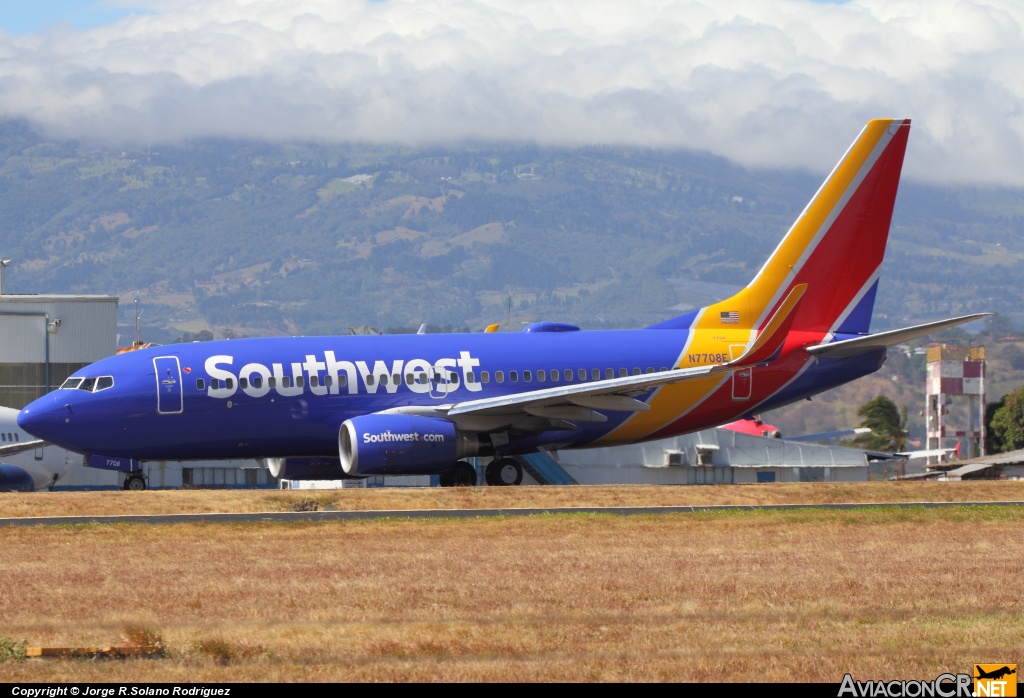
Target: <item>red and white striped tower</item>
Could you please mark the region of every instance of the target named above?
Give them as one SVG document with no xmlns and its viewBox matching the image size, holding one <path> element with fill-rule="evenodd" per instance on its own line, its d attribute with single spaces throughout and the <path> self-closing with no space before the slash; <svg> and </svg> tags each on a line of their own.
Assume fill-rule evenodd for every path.
<svg viewBox="0 0 1024 698">
<path fill-rule="evenodd" d="M 929 348 L 927 354 L 927 385 L 926 412 L 927 446 L 928 450 L 952 447 L 958 440 L 962 445 L 960 458 L 971 458 L 985 454 L 984 412 L 985 408 L 984 380 L 985 372 L 985 347 L 951 347 L 941 346 Z M 950 408 L 956 398 L 967 397 L 968 404 L 966 429 L 948 424 Z M 929 456 L 928 465 L 934 464 L 939 459 Z"/>
</svg>

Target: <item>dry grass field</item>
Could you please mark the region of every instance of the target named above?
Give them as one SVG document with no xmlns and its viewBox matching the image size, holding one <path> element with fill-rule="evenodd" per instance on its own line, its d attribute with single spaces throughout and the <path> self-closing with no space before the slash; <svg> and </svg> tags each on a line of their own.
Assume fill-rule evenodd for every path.
<svg viewBox="0 0 1024 698">
<path fill-rule="evenodd" d="M 966 481 L 962 482 L 899 482 L 787 483 L 677 487 L 632 485 L 496 488 L 381 488 L 322 491 L 236 490 L 156 490 L 141 492 L 106 491 L 80 492 L 0 493 L 0 518 L 42 516 L 289 511 L 299 509 L 303 501 L 320 507 L 344 510 L 384 510 L 551 507 L 697 505 L 710 504 L 764 504 L 858 502 L 981 501 L 1024 501 L 1024 481 Z"/>
<path fill-rule="evenodd" d="M 151 660 L 25 660 L 0 663 L 0 681 L 437 680 L 554 680 L 839 681 L 847 670 L 857 678 L 933 678 L 942 671 L 966 671 L 975 662 L 1015 662 L 1024 657 L 1024 608 L 1019 585 L 1024 562 L 1024 511 L 1016 507 L 959 507 L 941 510 L 892 509 L 726 512 L 625 517 L 587 514 L 459 520 L 402 520 L 242 525 L 100 525 L 0 528 L 0 635 L 32 644 L 114 645 L 127 635 L 159 634 L 167 647 L 167 658 Z M 701 495 L 693 488 L 662 488 L 684 502 Z"/>
</svg>

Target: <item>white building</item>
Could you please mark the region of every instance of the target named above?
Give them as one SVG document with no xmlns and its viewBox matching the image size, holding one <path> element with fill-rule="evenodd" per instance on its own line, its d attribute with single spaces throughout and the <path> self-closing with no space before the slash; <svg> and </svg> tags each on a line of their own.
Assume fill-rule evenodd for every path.
<svg viewBox="0 0 1024 698">
<path fill-rule="evenodd" d="M 718 428 L 646 443 L 594 449 L 563 451 L 551 454 L 561 469 L 576 482 L 582 484 L 670 484 L 677 485 L 773 482 L 862 481 L 869 480 L 869 468 L 880 471 L 878 477 L 884 477 L 884 468 L 876 465 L 863 450 L 750 435 Z"/>
</svg>

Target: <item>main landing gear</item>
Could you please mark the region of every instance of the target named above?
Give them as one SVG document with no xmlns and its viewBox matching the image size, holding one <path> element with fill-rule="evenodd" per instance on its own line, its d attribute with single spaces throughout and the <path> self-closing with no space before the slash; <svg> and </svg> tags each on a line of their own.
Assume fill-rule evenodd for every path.
<svg viewBox="0 0 1024 698">
<path fill-rule="evenodd" d="M 505 457 L 495 460 L 487 465 L 485 472 L 486 483 L 490 486 L 516 486 L 521 484 L 523 480 L 523 469 L 519 462 L 512 458 Z M 453 469 L 439 475 L 439 484 L 443 487 L 472 486 L 476 485 L 476 470 L 468 461 L 458 461 Z"/>
<path fill-rule="evenodd" d="M 141 491 L 146 489 L 147 487 L 144 477 L 139 473 L 132 473 L 126 477 L 123 488 L 124 490 Z"/>
<path fill-rule="evenodd" d="M 476 486 L 476 471 L 472 464 L 466 461 L 458 461 L 455 465 L 454 469 L 439 475 L 439 483 L 441 487 Z"/>
<path fill-rule="evenodd" d="M 515 459 L 506 457 L 494 461 L 487 466 L 485 473 L 485 478 L 488 485 L 493 486 L 517 486 L 521 484 L 523 479 L 523 471 L 522 467 Z"/>
</svg>

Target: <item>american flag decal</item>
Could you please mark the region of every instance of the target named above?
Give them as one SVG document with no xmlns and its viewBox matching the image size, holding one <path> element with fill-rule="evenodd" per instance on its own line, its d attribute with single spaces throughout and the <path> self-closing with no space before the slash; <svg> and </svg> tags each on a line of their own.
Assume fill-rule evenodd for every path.
<svg viewBox="0 0 1024 698">
<path fill-rule="evenodd" d="M 721 323 L 737 324 L 739 320 L 739 315 L 738 311 L 724 311 L 720 313 L 720 317 Z"/>
</svg>

